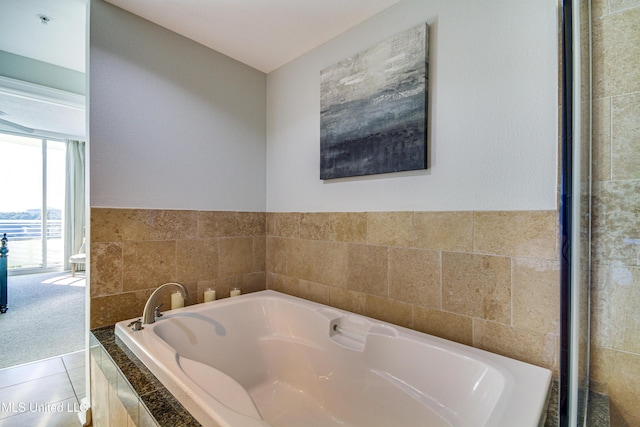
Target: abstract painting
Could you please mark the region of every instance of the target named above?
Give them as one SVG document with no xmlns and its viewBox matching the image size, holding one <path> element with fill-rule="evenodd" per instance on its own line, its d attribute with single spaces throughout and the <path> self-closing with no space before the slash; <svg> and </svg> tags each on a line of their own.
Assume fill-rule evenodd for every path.
<svg viewBox="0 0 640 427">
<path fill-rule="evenodd" d="M 427 127 L 428 25 L 422 24 L 349 58 L 341 61 L 321 71 L 321 144 L 320 179 L 327 179 L 423 169 L 427 168 L 427 154 L 426 143 Z"/>
</svg>

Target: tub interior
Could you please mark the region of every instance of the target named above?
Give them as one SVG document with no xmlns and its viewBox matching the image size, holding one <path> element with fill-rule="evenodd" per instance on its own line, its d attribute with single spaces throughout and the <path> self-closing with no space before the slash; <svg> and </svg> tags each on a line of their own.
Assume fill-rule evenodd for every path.
<svg viewBox="0 0 640 427">
<path fill-rule="evenodd" d="M 501 395 L 507 391 L 509 380 L 505 374 L 491 365 L 452 351 L 445 346 L 417 341 L 397 332 L 396 328 L 373 322 L 363 317 L 328 308 L 310 309 L 283 298 L 261 298 L 243 302 L 242 309 L 238 309 L 237 304 L 211 304 L 211 309 L 171 314 L 154 324 L 154 333 L 177 353 L 178 361 L 183 372 L 206 392 L 235 411 L 245 414 L 254 404 L 264 420 L 274 426 L 416 425 L 443 426 L 483 425 L 495 409 Z M 242 396 L 231 401 L 225 400 L 224 390 L 234 390 L 233 396 Z"/>
</svg>

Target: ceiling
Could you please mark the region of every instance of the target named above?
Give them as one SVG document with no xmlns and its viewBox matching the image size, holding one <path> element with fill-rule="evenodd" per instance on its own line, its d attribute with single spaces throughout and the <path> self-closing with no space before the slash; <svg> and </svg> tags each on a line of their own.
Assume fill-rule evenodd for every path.
<svg viewBox="0 0 640 427">
<path fill-rule="evenodd" d="M 264 72 L 268 73 L 373 16 L 401 0 L 105 0 L 110 3 L 173 31 Z M 85 44 L 86 0 L 0 0 L 0 50 L 35 59 L 81 72 L 85 71 Z M 51 19 L 47 24 L 42 24 L 37 15 L 45 15 Z"/>
<path fill-rule="evenodd" d="M 86 0 L 0 0 L 0 50 L 84 73 L 85 69 L 86 23 Z M 85 97 L 16 80 L 0 77 L 0 130 L 51 137 L 81 137 L 85 135 Z M 43 24 L 37 15 L 44 15 L 50 18 L 49 23 Z"/>
<path fill-rule="evenodd" d="M 261 71 L 268 73 L 366 20 L 401 0 L 105 0 L 110 3 L 182 35 Z M 0 0 L 0 50 L 85 73 L 86 31 L 86 0 Z M 65 133 L 76 136 L 84 134 L 84 113 L 81 118 L 75 108 L 71 112 L 69 105 L 54 105 L 50 102 L 41 102 L 37 97 L 31 98 L 23 91 L 18 97 L 14 91 L 4 91 L 0 81 L 0 129 L 8 129 L 5 120 L 12 121 L 27 128 L 44 129 L 57 124 L 54 132 Z M 38 15 L 46 15 L 49 19 L 48 23 L 42 23 Z"/>
<path fill-rule="evenodd" d="M 182 35 L 266 73 L 270 72 L 351 28 L 399 1 L 395 0 L 106 0 L 110 3 Z"/>
<path fill-rule="evenodd" d="M 23 56 L 78 71 L 85 72 L 85 44 L 86 0 L 0 0 L 0 50 Z M 41 13 L 51 19 L 47 24 L 42 24 L 38 17 Z"/>
</svg>

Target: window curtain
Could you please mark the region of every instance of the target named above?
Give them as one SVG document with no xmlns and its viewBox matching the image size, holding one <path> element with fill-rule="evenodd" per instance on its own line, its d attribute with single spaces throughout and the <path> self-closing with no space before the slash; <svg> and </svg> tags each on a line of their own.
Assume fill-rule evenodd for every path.
<svg viewBox="0 0 640 427">
<path fill-rule="evenodd" d="M 70 269 L 69 257 L 80 252 L 85 236 L 85 145 L 84 141 L 66 140 L 66 180 L 65 203 L 65 246 L 64 267 L 66 271 Z"/>
</svg>

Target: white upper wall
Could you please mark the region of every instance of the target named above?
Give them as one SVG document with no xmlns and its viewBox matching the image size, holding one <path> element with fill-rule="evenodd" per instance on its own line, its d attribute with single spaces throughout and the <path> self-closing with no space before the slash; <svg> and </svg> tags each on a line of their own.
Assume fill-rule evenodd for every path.
<svg viewBox="0 0 640 427">
<path fill-rule="evenodd" d="M 266 77 L 263 73 L 102 1 L 92 0 L 90 17 L 90 58 L 89 79 L 91 207 L 258 211 L 265 211 Z"/>
<path fill-rule="evenodd" d="M 558 34 L 556 0 L 514 1 L 510 0 L 467 1 L 437 0 L 404 0 L 373 18 L 268 75 L 267 82 L 267 211 L 381 211 L 404 210 L 538 210 L 555 209 L 557 197 L 558 105 Z M 429 170 L 324 181 L 319 180 L 320 120 L 320 70 L 422 22 L 430 24 L 429 121 Z"/>
<path fill-rule="evenodd" d="M 266 76 L 260 72 L 104 2 L 91 1 L 90 114 L 91 205 L 97 207 L 269 211 L 504 210 L 556 209 L 557 177 L 558 59 L 556 1 L 550 0 L 527 1 L 495 0 L 480 2 L 441 0 L 406 0 Z M 322 69 L 422 22 L 430 24 L 429 170 L 325 181 L 319 179 L 320 73 Z"/>
</svg>

